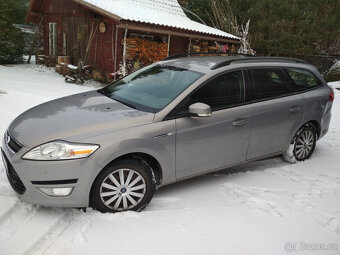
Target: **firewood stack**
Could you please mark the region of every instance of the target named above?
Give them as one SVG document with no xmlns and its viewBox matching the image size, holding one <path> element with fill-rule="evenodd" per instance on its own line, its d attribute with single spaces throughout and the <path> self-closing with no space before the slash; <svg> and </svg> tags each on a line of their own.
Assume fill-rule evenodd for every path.
<svg viewBox="0 0 340 255">
<path fill-rule="evenodd" d="M 126 41 L 126 59 L 132 61 L 141 62 L 145 64 L 148 64 L 159 61 L 167 57 L 168 55 L 168 44 L 166 43 L 159 43 L 139 38 L 127 38 Z"/>
<path fill-rule="evenodd" d="M 67 65 L 71 64 L 71 57 L 69 56 L 58 56 L 57 61 L 56 70 L 59 74 L 66 75 L 67 73 Z"/>
</svg>

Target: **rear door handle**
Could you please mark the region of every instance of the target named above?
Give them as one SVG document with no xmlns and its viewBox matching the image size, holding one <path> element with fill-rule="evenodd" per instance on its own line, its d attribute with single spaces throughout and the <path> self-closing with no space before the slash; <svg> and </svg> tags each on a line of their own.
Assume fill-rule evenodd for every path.
<svg viewBox="0 0 340 255">
<path fill-rule="evenodd" d="M 234 120 L 232 124 L 232 125 L 237 127 L 240 126 L 241 126 L 247 123 L 247 119 L 243 118 L 239 118 L 235 120 Z"/>
<path fill-rule="evenodd" d="M 301 109 L 301 107 L 297 106 L 293 106 L 288 110 L 293 113 L 296 112 L 300 111 Z"/>
</svg>

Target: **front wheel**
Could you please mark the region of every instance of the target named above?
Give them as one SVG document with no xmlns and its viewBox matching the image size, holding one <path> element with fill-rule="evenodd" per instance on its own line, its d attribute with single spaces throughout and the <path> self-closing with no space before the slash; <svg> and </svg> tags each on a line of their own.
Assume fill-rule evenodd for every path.
<svg viewBox="0 0 340 255">
<path fill-rule="evenodd" d="M 298 131 L 292 140 L 290 145 L 283 155 L 283 157 L 287 162 L 291 163 L 295 163 L 309 159 L 313 153 L 316 145 L 317 137 L 316 129 L 311 125 L 307 125 L 305 126 L 304 126 L 300 129 Z"/>
<path fill-rule="evenodd" d="M 93 186 L 91 194 L 91 206 L 102 212 L 117 212 L 131 210 L 136 211 L 140 211 L 146 207 L 146 206 L 151 200 L 154 194 L 156 185 L 154 181 L 152 170 L 149 165 L 142 161 L 136 160 L 123 160 L 103 170 L 96 179 Z"/>
</svg>

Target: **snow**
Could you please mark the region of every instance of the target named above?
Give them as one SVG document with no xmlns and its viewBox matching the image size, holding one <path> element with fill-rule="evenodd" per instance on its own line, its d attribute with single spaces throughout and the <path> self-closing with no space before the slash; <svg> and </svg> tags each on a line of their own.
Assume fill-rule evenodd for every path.
<svg viewBox="0 0 340 255">
<path fill-rule="evenodd" d="M 69 69 L 76 70 L 78 69 L 78 67 L 70 64 L 67 65 L 67 66 Z"/>
<path fill-rule="evenodd" d="M 328 73 L 332 72 L 334 69 L 339 69 L 340 67 L 340 60 L 339 60 L 335 62 L 330 68 L 327 72 Z"/>
<path fill-rule="evenodd" d="M 178 28 L 187 30 L 197 32 L 219 36 L 235 39 L 240 39 L 233 35 L 191 20 L 184 13 L 177 0 L 76 0 L 81 3 L 86 3 L 97 7 L 105 13 L 110 13 L 120 17 L 121 19 L 126 20 L 141 22 L 165 26 Z"/>
<path fill-rule="evenodd" d="M 233 167 L 215 174 L 207 175 L 161 188 L 156 193 L 149 206 L 141 213 L 132 212 L 105 214 L 89 209 L 85 212 L 75 209 L 45 208 L 32 205 L 19 201 L 7 181 L 4 168 L 0 161 L 0 254 L 125 254 L 253 254 L 271 254 L 280 255 L 299 252 L 301 254 L 339 254 L 340 244 L 340 160 L 339 156 L 340 142 L 340 111 L 339 90 L 335 90 L 336 97 L 330 131 L 317 145 L 315 152 L 311 159 L 305 162 L 291 165 L 278 158 L 269 159 Z M 63 78 L 50 69 L 33 65 L 17 65 L 13 66 L 0 66 L 0 89 L 8 94 L 0 94 L 0 133 L 3 134 L 9 124 L 18 114 L 35 105 L 59 97 L 93 89 L 91 86 L 86 87 L 64 83 Z M 309 246 L 317 244 L 314 251 L 305 251 Z M 340 88 L 340 81 L 330 85 Z"/>
</svg>

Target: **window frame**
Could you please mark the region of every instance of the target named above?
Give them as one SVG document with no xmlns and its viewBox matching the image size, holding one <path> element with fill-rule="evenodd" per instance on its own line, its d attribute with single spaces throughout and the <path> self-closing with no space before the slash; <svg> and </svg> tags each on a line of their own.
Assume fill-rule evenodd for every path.
<svg viewBox="0 0 340 255">
<path fill-rule="evenodd" d="M 48 30 L 49 42 L 49 55 L 52 56 L 56 56 L 58 51 L 58 47 L 57 45 L 58 43 L 57 38 L 57 34 L 58 24 L 55 22 L 49 22 L 49 27 L 48 25 L 49 31 Z"/>
<path fill-rule="evenodd" d="M 221 108 L 219 109 L 212 110 L 212 112 L 215 112 L 233 108 L 248 104 L 249 104 L 250 96 L 249 98 L 250 93 L 248 76 L 245 71 L 247 71 L 243 68 L 237 68 L 239 69 L 228 70 L 217 74 L 211 77 L 203 82 L 192 91 L 167 114 L 163 121 L 168 120 L 186 117 L 188 117 L 188 109 L 184 110 L 185 109 L 182 109 L 187 102 L 193 94 L 213 80 L 219 77 L 220 76 L 225 75 L 229 73 L 236 72 L 240 71 L 242 73 L 243 81 L 243 93 L 244 91 L 243 100 L 244 98 L 243 103 L 230 106 Z"/>
<path fill-rule="evenodd" d="M 250 90 L 250 98 L 251 96 L 250 102 L 253 103 L 271 100 L 284 97 L 291 96 L 292 94 L 292 85 L 293 85 L 289 79 L 288 79 L 287 75 L 282 68 L 283 67 L 277 67 L 259 66 L 257 67 L 250 67 L 246 68 L 247 72 Z M 289 92 L 286 94 L 264 98 L 258 99 L 255 98 L 255 83 L 254 78 L 251 72 L 253 70 L 257 70 L 259 69 L 265 69 L 278 71 L 279 75 L 279 77 L 289 88 Z"/>
</svg>

